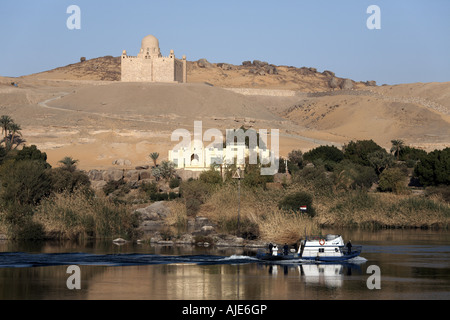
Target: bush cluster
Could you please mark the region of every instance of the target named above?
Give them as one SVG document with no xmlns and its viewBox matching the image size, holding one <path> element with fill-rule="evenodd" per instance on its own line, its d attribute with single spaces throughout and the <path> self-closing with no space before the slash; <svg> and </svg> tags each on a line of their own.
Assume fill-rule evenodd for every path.
<svg viewBox="0 0 450 320">
<path fill-rule="evenodd" d="M 5 145 L 0 145 L 0 222 L 9 233 L 10 238 L 17 239 L 37 240 L 52 237 L 71 237 L 74 231 L 83 229 L 83 232 L 75 232 L 76 236 L 92 237 L 135 236 L 137 217 L 123 208 L 116 207 L 113 203 L 94 197 L 94 192 L 91 188 L 88 176 L 76 167 L 77 160 L 67 157 L 61 160 L 59 167 L 53 168 L 47 161 L 47 155 L 39 150 L 35 145 L 25 146 L 20 150 L 16 148 L 24 141 L 19 138 L 20 126 L 14 123 L 9 116 L 1 116 L 0 123 L 7 137 L 2 141 Z M 106 194 L 120 187 L 120 182 L 119 185 L 108 184 L 106 188 Z"/>
</svg>

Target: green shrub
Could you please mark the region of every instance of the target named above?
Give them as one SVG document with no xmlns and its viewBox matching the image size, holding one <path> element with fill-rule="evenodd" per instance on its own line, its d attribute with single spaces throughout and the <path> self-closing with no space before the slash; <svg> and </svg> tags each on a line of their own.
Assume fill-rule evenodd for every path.
<svg viewBox="0 0 450 320">
<path fill-rule="evenodd" d="M 221 184 L 223 180 L 221 175 L 220 172 L 213 169 L 211 169 L 201 173 L 199 179 L 204 182 L 206 183 L 213 184 Z"/>
<path fill-rule="evenodd" d="M 51 167 L 47 162 L 47 157 L 46 153 L 40 151 L 35 145 L 31 145 L 30 147 L 25 146 L 21 149 L 23 150 L 18 151 L 14 159 L 17 161 L 30 160 L 41 162 L 44 164 L 45 168 L 49 168 Z"/>
<path fill-rule="evenodd" d="M 292 150 L 288 155 L 288 169 L 290 173 L 293 173 L 303 168 L 303 155 L 301 150 Z"/>
<path fill-rule="evenodd" d="M 446 148 L 442 150 L 436 150 L 430 153 L 426 156 L 422 158 L 417 164 L 414 170 L 415 175 L 417 176 L 421 184 L 425 186 L 450 185 L 450 148 Z"/>
<path fill-rule="evenodd" d="M 350 190 L 351 189 L 367 189 L 371 187 L 373 183 L 377 181 L 377 176 L 375 172 L 372 168 L 356 164 L 348 160 L 344 160 L 336 166 L 332 176 L 334 183 L 336 189 Z"/>
<path fill-rule="evenodd" d="M 303 159 L 310 162 L 313 162 L 318 159 L 322 159 L 325 162 L 339 162 L 343 160 L 344 156 L 343 152 L 334 146 L 319 146 L 307 152 L 303 155 Z"/>
<path fill-rule="evenodd" d="M 180 195 L 185 199 L 185 203 L 188 216 L 193 216 L 197 213 L 200 208 L 201 204 L 205 203 L 208 197 L 214 192 L 216 188 L 212 185 L 204 182 L 200 180 L 192 180 L 188 181 L 183 181 L 180 186 Z"/>
<path fill-rule="evenodd" d="M 261 175 L 261 169 L 260 165 L 254 164 L 248 164 L 245 168 L 244 175 L 244 179 L 242 179 L 242 183 L 246 186 L 250 187 L 251 188 L 255 188 L 260 187 L 265 188 L 267 182 L 273 182 L 273 176 L 271 175 Z"/>
<path fill-rule="evenodd" d="M 159 167 L 158 168 L 160 171 L 160 177 L 166 180 L 167 181 L 175 177 L 176 173 L 175 165 L 173 162 L 167 161 L 162 161 Z"/>
<path fill-rule="evenodd" d="M 367 155 L 367 159 L 369 163 L 376 171 L 378 175 L 382 173 L 385 168 L 391 167 L 394 165 L 395 159 L 393 155 L 388 153 L 384 149 L 382 150 L 378 150 Z"/>
<path fill-rule="evenodd" d="M 310 189 L 316 194 L 326 195 L 331 195 L 333 192 L 333 181 L 329 172 L 328 173 L 323 165 L 315 167 L 307 166 L 293 175 L 294 182 L 308 187 Z"/>
<path fill-rule="evenodd" d="M 175 177 L 173 178 L 171 178 L 169 182 L 169 187 L 172 189 L 176 188 L 180 186 L 180 179 Z"/>
<path fill-rule="evenodd" d="M 404 192 L 406 187 L 405 184 L 405 175 L 403 171 L 399 168 L 388 168 L 381 173 L 379 183 L 379 189 L 382 191 L 387 191 L 396 193 L 400 193 Z"/>
<path fill-rule="evenodd" d="M 52 184 L 52 188 L 54 192 L 61 192 L 65 190 L 72 192 L 76 189 L 80 189 L 80 188 L 85 190 L 90 188 L 91 183 L 89 177 L 83 172 L 76 170 L 67 170 L 63 168 L 57 168 L 49 170 L 49 174 Z M 111 185 L 107 188 L 106 188 L 109 193 L 116 190 L 108 189 L 112 187 Z"/>
<path fill-rule="evenodd" d="M 344 157 L 355 163 L 366 166 L 370 166 L 371 165 L 368 159 L 368 155 L 376 151 L 382 151 L 386 149 L 384 149 L 372 140 L 359 140 L 355 142 L 353 140 L 343 147 Z"/>
<path fill-rule="evenodd" d="M 51 181 L 46 165 L 42 161 L 32 160 L 23 160 L 15 162 L 10 161 L 1 166 L 0 173 L 1 185 L 0 198 L 4 204 L 9 203 L 20 205 L 37 205 L 42 199 L 50 194 L 52 188 Z"/>
<path fill-rule="evenodd" d="M 174 192 L 169 192 L 168 196 L 169 200 L 173 200 L 179 197 L 179 194 Z"/>
<path fill-rule="evenodd" d="M 31 218 L 26 220 L 22 223 L 18 225 L 10 225 L 8 229 L 9 229 L 9 237 L 14 240 L 24 240 L 28 241 L 33 240 L 33 241 L 40 240 L 44 240 L 46 236 L 42 224 L 34 221 Z"/>
<path fill-rule="evenodd" d="M 427 156 L 427 152 L 423 150 L 412 147 L 407 146 L 403 146 L 400 151 L 400 155 L 399 159 L 402 161 L 408 161 L 408 160 L 416 162 Z"/>
<path fill-rule="evenodd" d="M 126 184 L 124 180 L 122 179 L 118 180 L 112 180 L 108 181 L 104 187 L 102 189 L 106 196 L 114 192 L 122 187 Z"/>
<path fill-rule="evenodd" d="M 311 195 L 305 192 L 295 192 L 297 193 L 290 194 L 286 196 L 279 202 L 278 206 L 280 209 L 297 212 L 300 212 L 300 206 L 306 206 L 307 208 L 306 213 L 307 211 L 308 216 L 313 217 L 315 216 L 315 210 L 312 205 L 313 200 Z"/>
<path fill-rule="evenodd" d="M 169 200 L 169 194 L 167 193 L 151 193 L 150 196 L 150 200 L 155 201 L 165 201 Z"/>
<path fill-rule="evenodd" d="M 157 193 L 159 190 L 157 184 L 154 182 L 150 182 L 152 183 L 143 183 L 140 187 L 140 189 L 144 192 L 149 196 L 153 193 Z"/>
<path fill-rule="evenodd" d="M 239 231 L 238 228 L 238 224 L 237 217 L 230 218 L 224 218 L 220 219 L 217 223 L 219 229 L 223 232 L 231 234 L 239 233 L 240 237 L 249 240 L 254 240 L 258 238 L 260 234 L 259 228 L 258 224 L 245 217 L 241 217 L 239 223 Z"/>
</svg>

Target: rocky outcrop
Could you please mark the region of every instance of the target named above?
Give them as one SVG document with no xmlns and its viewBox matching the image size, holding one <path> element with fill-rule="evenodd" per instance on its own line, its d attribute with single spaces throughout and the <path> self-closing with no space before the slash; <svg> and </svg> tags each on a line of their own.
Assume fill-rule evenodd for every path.
<svg viewBox="0 0 450 320">
<path fill-rule="evenodd" d="M 221 247 L 225 247 L 223 246 L 230 247 L 244 247 L 245 243 L 243 238 L 231 235 L 220 235 L 222 236 L 218 236 L 214 239 L 215 241 L 215 245 Z"/>
<path fill-rule="evenodd" d="M 264 67 L 268 65 L 268 62 L 256 60 L 253 60 L 253 61 L 252 65 L 256 67 Z"/>
<path fill-rule="evenodd" d="M 335 73 L 331 71 L 327 70 L 326 70 L 322 72 L 322 74 L 328 77 L 333 78 L 335 77 Z"/>
<path fill-rule="evenodd" d="M 269 64 L 268 62 L 257 60 L 252 61 L 254 62 L 246 61 L 245 61 L 241 64 L 245 67 L 252 67 L 249 69 L 249 73 L 261 76 L 265 76 L 267 74 L 274 75 L 278 74 L 278 71 L 275 65 Z"/>
<path fill-rule="evenodd" d="M 94 170 L 96 169 L 89 171 L 87 174 L 90 180 L 93 181 L 107 181 L 105 182 L 112 181 L 117 181 L 123 178 L 124 176 L 124 170 L 110 169 L 112 170 Z"/>
<path fill-rule="evenodd" d="M 348 90 L 353 89 L 353 81 L 350 79 L 344 79 L 340 85 L 340 88 L 344 90 Z"/>
<path fill-rule="evenodd" d="M 167 207 L 165 202 L 164 201 L 160 201 L 152 204 L 144 208 L 137 209 L 136 212 L 139 212 L 143 221 L 159 221 L 165 219 L 170 212 L 170 208 Z"/>
<path fill-rule="evenodd" d="M 262 76 L 266 75 L 266 72 L 262 69 L 255 69 L 253 68 L 249 70 L 249 73 L 258 75 Z"/>
<path fill-rule="evenodd" d="M 204 59 L 199 59 L 197 62 L 198 67 L 203 68 L 211 68 L 214 66 L 209 62 L 207 60 L 207 59 L 202 58 Z"/>
<path fill-rule="evenodd" d="M 112 181 L 118 181 L 123 179 L 125 183 L 138 184 L 138 183 L 151 182 L 155 180 L 151 173 L 151 169 L 141 169 L 143 170 L 131 169 L 127 170 L 125 169 L 112 169 L 98 170 L 94 169 L 87 172 L 87 174 L 91 182 L 91 186 L 95 189 L 101 189 L 107 182 Z"/>
<path fill-rule="evenodd" d="M 272 65 L 269 65 L 265 67 L 266 72 L 269 74 L 278 74 L 278 70 L 277 70 L 276 66 Z"/>
<path fill-rule="evenodd" d="M 170 209 L 163 200 L 159 202 L 156 202 L 144 208 L 141 208 L 136 210 L 140 215 L 141 222 L 139 228 L 144 233 L 154 233 L 159 231 L 164 228 L 165 224 L 164 220 L 170 212 Z"/>
<path fill-rule="evenodd" d="M 160 201 L 152 204 L 144 208 L 137 209 L 141 216 L 141 220 L 140 229 L 149 237 L 150 243 L 160 245 L 170 246 L 175 245 L 214 245 L 218 247 L 241 247 L 256 248 L 267 247 L 267 242 L 260 240 L 246 240 L 239 236 L 228 234 L 221 234 L 217 233 L 216 226 L 208 218 L 199 216 L 188 220 L 186 233 L 173 237 L 168 237 L 164 230 L 168 227 L 165 221 L 166 217 L 170 214 L 171 210 L 165 201 Z"/>
<path fill-rule="evenodd" d="M 92 181 L 117 181 L 123 178 L 127 182 L 132 181 L 136 181 L 152 179 L 151 171 L 150 169 L 144 170 L 137 170 L 133 169 L 129 170 L 121 169 L 111 169 L 99 170 L 95 169 L 87 172 L 88 177 Z"/>
<path fill-rule="evenodd" d="M 335 89 L 339 87 L 339 81 L 336 77 L 332 77 L 329 82 L 329 87 L 333 89 Z"/>
<path fill-rule="evenodd" d="M 234 66 L 230 64 L 226 63 L 219 63 L 218 62 L 217 67 L 221 68 L 221 69 L 226 71 L 229 70 L 233 70 L 234 68 Z"/>
<path fill-rule="evenodd" d="M 127 159 L 117 159 L 112 162 L 113 165 L 122 166 L 131 166 L 131 161 Z"/>
<path fill-rule="evenodd" d="M 295 70 L 298 74 L 303 75 L 313 75 L 317 73 L 317 69 L 316 68 L 308 67 L 303 67 L 299 68 L 296 68 Z"/>
</svg>

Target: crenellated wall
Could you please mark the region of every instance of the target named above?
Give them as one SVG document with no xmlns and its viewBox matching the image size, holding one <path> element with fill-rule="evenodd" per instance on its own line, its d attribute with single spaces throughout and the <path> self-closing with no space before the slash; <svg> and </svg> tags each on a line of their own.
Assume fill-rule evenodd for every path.
<svg viewBox="0 0 450 320">
<path fill-rule="evenodd" d="M 176 59 L 172 49 L 169 56 L 155 55 L 145 56 L 141 47 L 141 53 L 136 56 L 128 56 L 124 49 L 121 59 L 121 80 L 125 82 L 178 82 L 182 83 L 187 82 L 187 69 L 185 55 L 182 60 Z M 159 47 L 157 51 L 159 52 Z"/>
</svg>

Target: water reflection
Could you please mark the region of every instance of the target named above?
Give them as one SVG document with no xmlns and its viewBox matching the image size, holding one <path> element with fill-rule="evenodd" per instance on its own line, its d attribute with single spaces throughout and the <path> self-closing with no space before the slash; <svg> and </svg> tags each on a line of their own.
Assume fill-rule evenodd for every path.
<svg viewBox="0 0 450 320">
<path fill-rule="evenodd" d="M 296 299 L 450 299 L 450 232 L 425 230 L 387 230 L 378 232 L 332 230 L 328 233 L 343 234 L 346 239 L 350 239 L 364 246 L 362 256 L 369 261 L 362 264 L 337 264 L 277 265 L 258 262 L 240 263 L 198 264 L 175 262 L 168 264 L 129 266 L 101 266 L 85 265 L 81 266 L 82 289 L 77 291 L 68 290 L 66 286 L 67 274 L 65 265 L 28 268 L 0 268 L 0 299 L 101 299 L 202 300 L 275 299 L 279 300 Z M 234 255 L 252 256 L 257 253 L 241 248 L 226 248 L 186 246 L 158 246 L 130 243 L 118 247 L 109 242 L 87 242 L 83 243 L 63 242 L 20 243 L 0 241 L 0 252 L 25 252 L 31 254 L 82 253 L 93 255 L 136 254 L 170 256 L 213 256 L 230 257 Z M 367 276 L 366 270 L 369 265 L 378 265 L 381 270 L 381 290 L 369 290 L 366 285 Z"/>
<path fill-rule="evenodd" d="M 280 275 L 286 276 L 289 275 L 298 275 L 301 281 L 302 281 L 306 284 L 321 285 L 334 288 L 343 286 L 344 276 L 348 277 L 354 274 L 361 275 L 362 273 L 361 268 L 361 264 L 321 264 L 305 263 L 307 264 L 274 265 L 272 264 L 264 266 L 267 268 L 269 276 L 276 277 Z"/>
<path fill-rule="evenodd" d="M 299 266 L 300 272 L 304 278 L 307 284 L 322 284 L 328 287 L 341 287 L 343 283 L 343 265 L 303 265 Z"/>
</svg>

